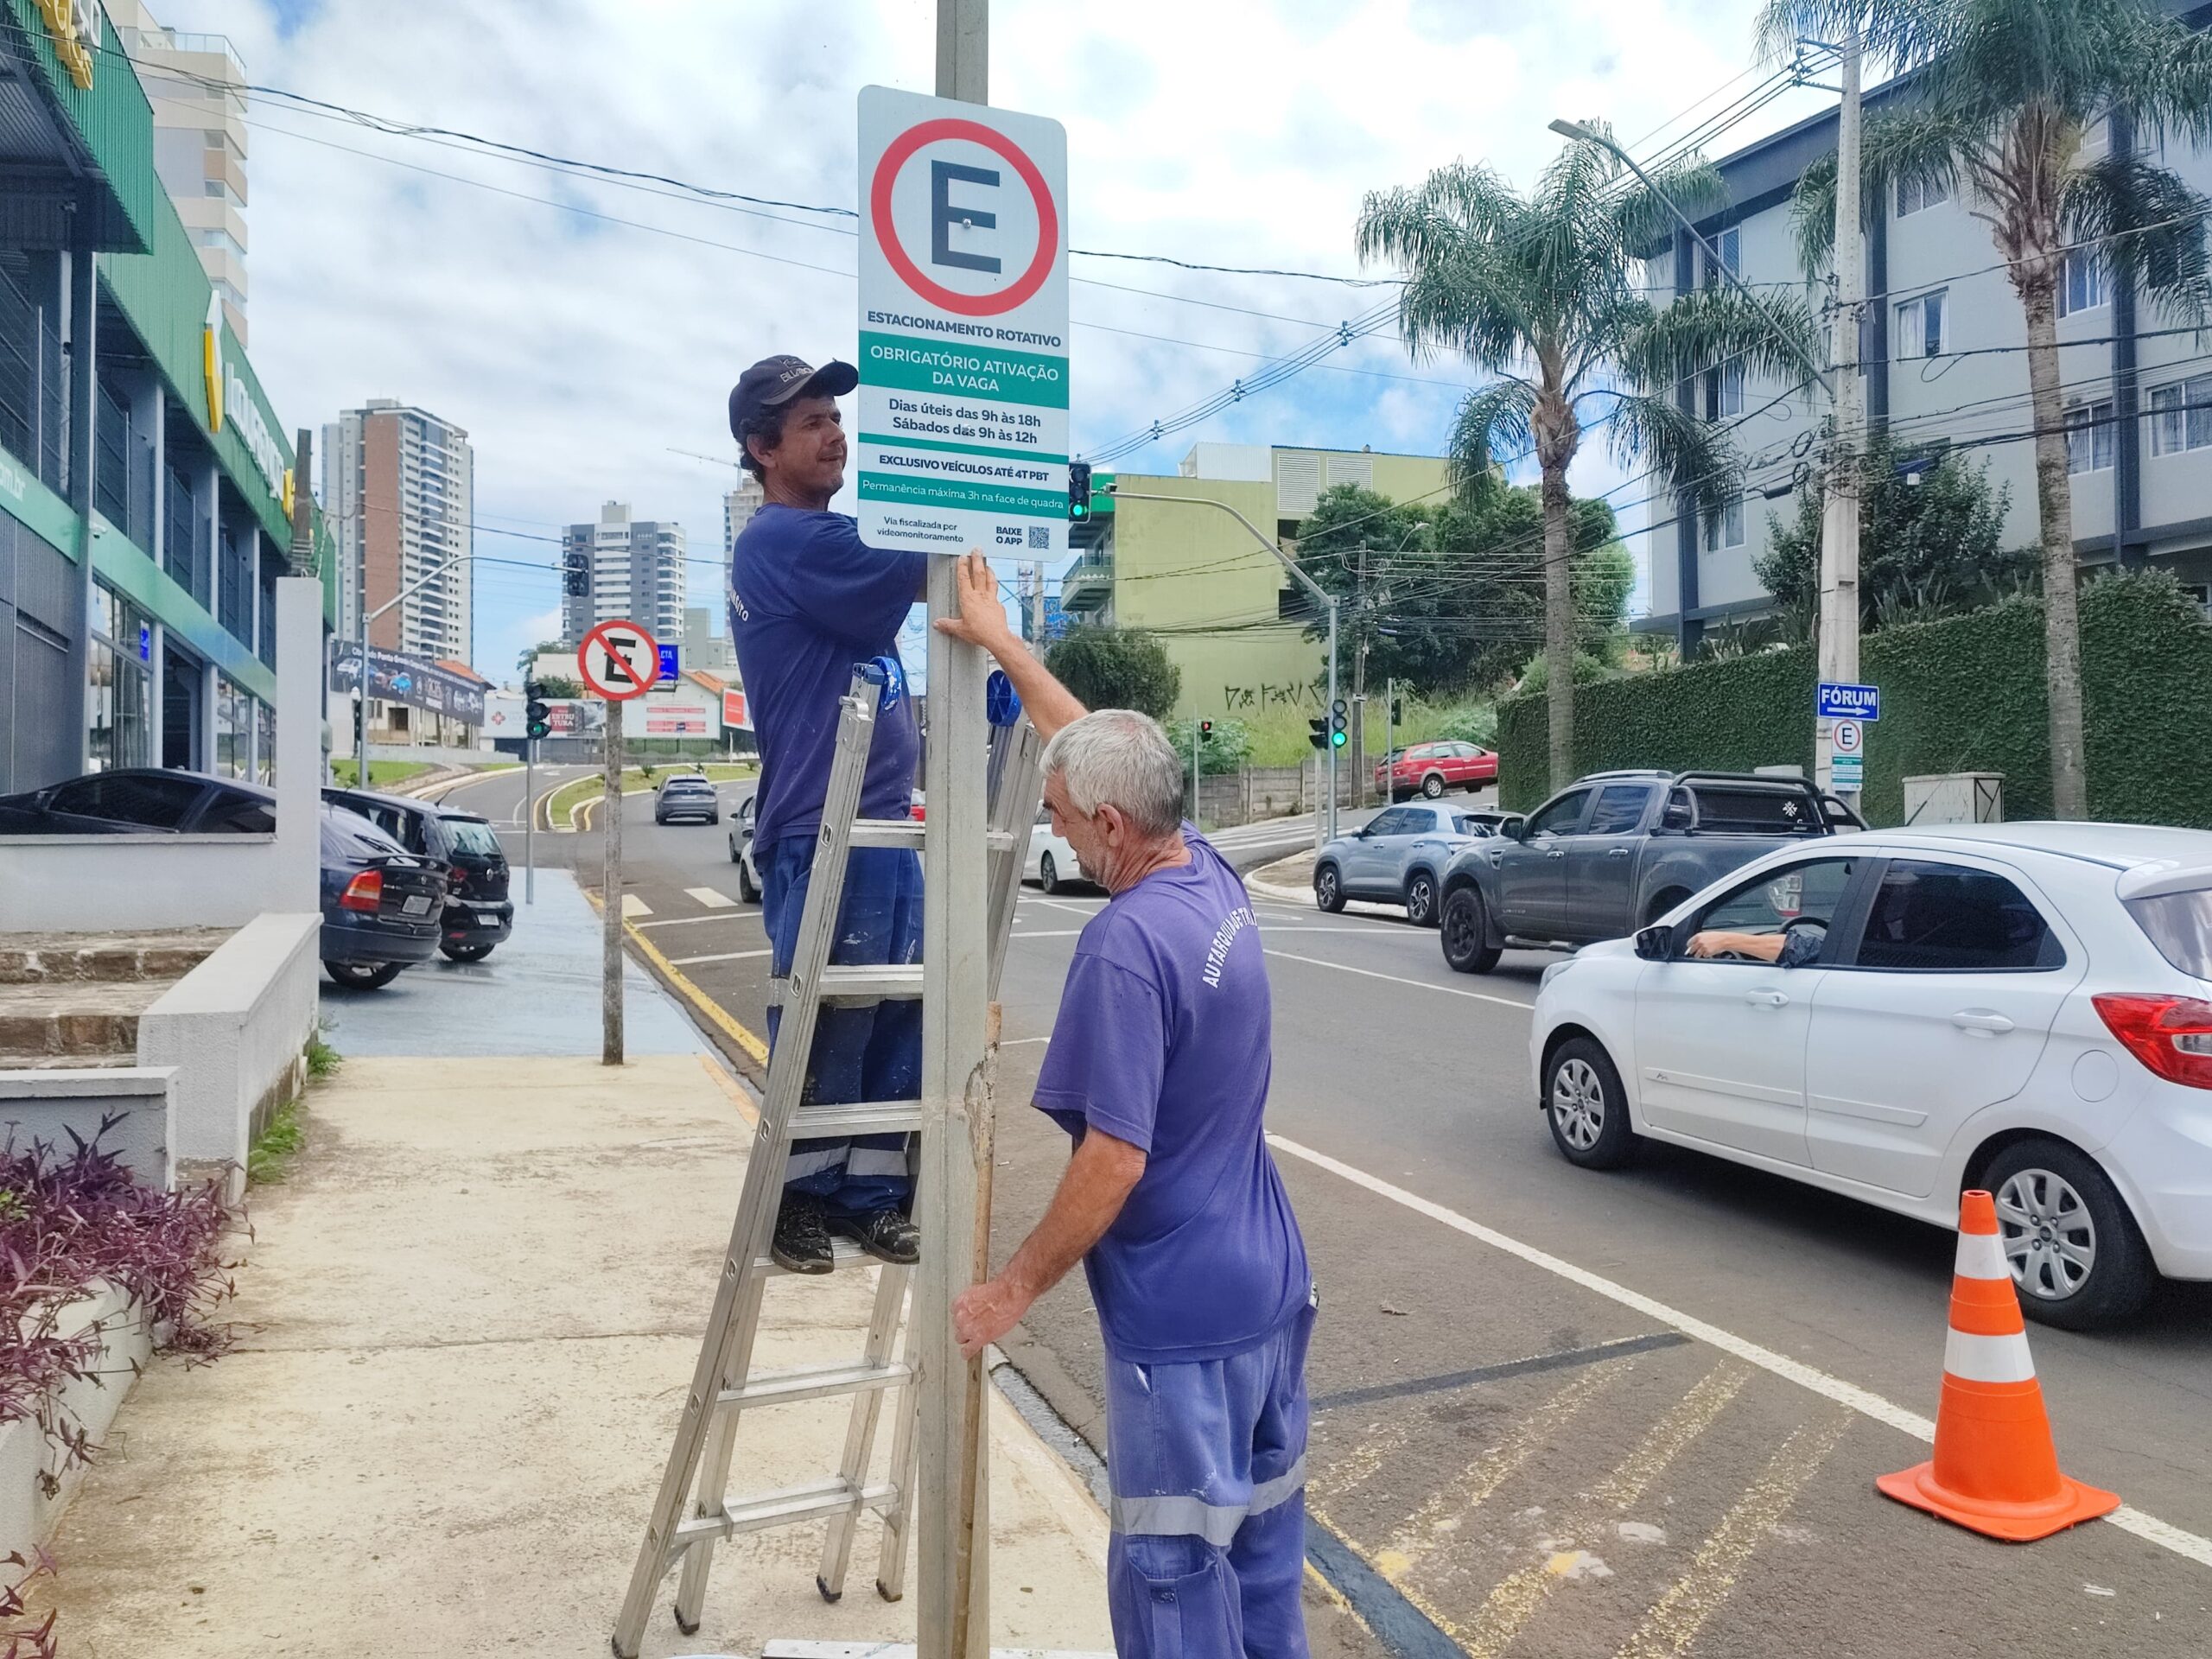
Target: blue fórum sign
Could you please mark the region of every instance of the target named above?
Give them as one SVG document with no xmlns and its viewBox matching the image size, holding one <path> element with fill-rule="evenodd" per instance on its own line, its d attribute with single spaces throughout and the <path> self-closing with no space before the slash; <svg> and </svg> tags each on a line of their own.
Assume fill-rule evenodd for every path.
<svg viewBox="0 0 2212 1659">
<path fill-rule="evenodd" d="M 1816 686 L 1816 717 L 1825 719 L 1847 719 L 1871 721 L 1878 721 L 1880 706 L 1879 688 L 1872 685 L 1822 682 Z"/>
</svg>

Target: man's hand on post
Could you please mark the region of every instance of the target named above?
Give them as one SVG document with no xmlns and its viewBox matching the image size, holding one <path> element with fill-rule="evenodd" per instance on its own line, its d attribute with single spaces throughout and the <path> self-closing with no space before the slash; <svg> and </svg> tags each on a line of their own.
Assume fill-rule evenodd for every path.
<svg viewBox="0 0 2212 1659">
<path fill-rule="evenodd" d="M 1033 1300 L 1033 1296 L 999 1278 L 973 1286 L 956 1298 L 953 1307 L 954 1333 L 964 1357 L 972 1359 L 980 1357 L 986 1346 L 998 1340 L 1020 1319 Z"/>
<path fill-rule="evenodd" d="M 973 550 L 959 556 L 957 587 L 960 614 L 956 618 L 938 618 L 934 625 L 938 630 L 955 639 L 982 649 L 1004 661 L 1005 647 L 1014 641 L 1000 595 L 996 576 L 982 554 Z"/>
</svg>

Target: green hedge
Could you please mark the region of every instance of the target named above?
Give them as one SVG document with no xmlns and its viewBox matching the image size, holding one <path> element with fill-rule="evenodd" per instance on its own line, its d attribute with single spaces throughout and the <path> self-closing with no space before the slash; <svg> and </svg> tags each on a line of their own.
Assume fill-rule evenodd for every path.
<svg viewBox="0 0 2212 1659">
<path fill-rule="evenodd" d="M 1866 817 L 1878 825 L 1901 820 L 1904 777 L 1963 771 L 2002 772 L 2008 818 L 2044 818 L 2051 811 L 2041 601 L 2024 598 L 1955 619 L 1885 629 L 1865 639 L 1861 677 L 1882 690 L 1883 719 L 1867 728 Z M 2212 730 L 2212 626 L 2169 576 L 2133 572 L 2094 581 L 2082 590 L 2082 631 L 2090 809 L 2096 818 L 2212 828 L 2212 766 L 2202 761 L 2203 734 Z M 1815 659 L 1802 646 L 1578 687 L 1575 756 L 1579 772 L 1626 767 L 1749 769 L 1764 765 L 1812 766 Z M 1548 795 L 1545 700 L 1524 696 L 1500 705 L 1501 796 L 1506 806 L 1527 810 Z"/>
</svg>

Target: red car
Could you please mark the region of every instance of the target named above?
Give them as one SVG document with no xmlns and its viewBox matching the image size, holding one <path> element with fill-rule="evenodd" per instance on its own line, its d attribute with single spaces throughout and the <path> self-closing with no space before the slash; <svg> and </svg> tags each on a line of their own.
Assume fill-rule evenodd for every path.
<svg viewBox="0 0 2212 1659">
<path fill-rule="evenodd" d="M 1379 792 L 1387 787 L 1391 801 L 1402 800 L 1417 792 L 1430 798 L 1440 798 L 1450 787 L 1462 787 L 1471 793 L 1497 779 L 1498 763 L 1497 753 L 1469 742 L 1442 741 L 1411 746 L 1395 752 L 1376 768 L 1375 785 Z"/>
</svg>

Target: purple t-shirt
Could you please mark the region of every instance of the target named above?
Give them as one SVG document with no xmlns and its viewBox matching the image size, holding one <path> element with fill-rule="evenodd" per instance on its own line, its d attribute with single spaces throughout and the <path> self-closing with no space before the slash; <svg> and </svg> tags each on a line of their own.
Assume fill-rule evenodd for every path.
<svg viewBox="0 0 2212 1659">
<path fill-rule="evenodd" d="M 849 690 L 855 664 L 895 651 L 896 634 L 921 590 L 928 555 L 868 548 L 849 516 L 772 505 L 760 507 L 734 543 L 728 620 L 762 757 L 754 841 L 760 846 L 819 829 L 833 754 L 841 697 Z M 910 810 L 919 744 L 911 701 L 904 699 L 878 715 L 859 809 L 864 817 L 905 817 Z"/>
<path fill-rule="evenodd" d="M 1036 1104 L 1077 1136 L 1087 1124 L 1147 1151 L 1148 1163 L 1114 1224 L 1084 1260 L 1109 1355 L 1133 1363 L 1177 1363 L 1224 1357 L 1261 1344 L 1306 1303 L 1311 1279 L 1301 1235 L 1263 1136 L 1262 1116 L 1269 1083 L 1271 1003 L 1256 922 L 1240 878 L 1186 823 L 1190 864 L 1156 873 L 1113 898 L 1081 932 L 1036 1092 Z"/>
</svg>

